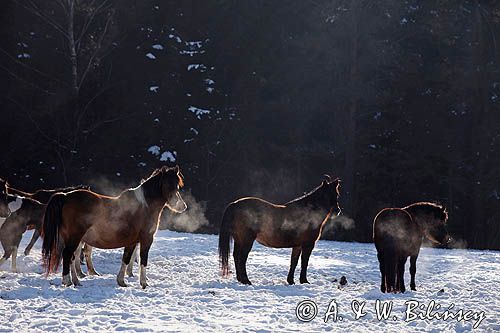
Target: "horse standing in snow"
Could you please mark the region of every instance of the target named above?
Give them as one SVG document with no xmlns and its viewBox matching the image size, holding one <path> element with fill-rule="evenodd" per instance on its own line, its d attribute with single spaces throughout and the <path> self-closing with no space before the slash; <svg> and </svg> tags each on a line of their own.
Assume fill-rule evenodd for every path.
<svg viewBox="0 0 500 333">
<path fill-rule="evenodd" d="M 42 229 L 43 240 L 42 253 L 47 273 L 56 272 L 62 256 L 63 263 L 62 282 L 65 286 L 80 285 L 76 272 L 75 259 L 80 254 L 75 252 L 82 241 L 94 247 L 107 249 L 125 247 L 120 270 L 117 277 L 117 283 L 121 286 L 125 286 L 124 275 L 136 245 L 140 243 L 140 283 L 142 288 L 146 288 L 146 269 L 149 251 L 160 220 L 161 214 L 165 206 L 175 213 L 182 213 L 187 207 L 180 195 L 179 190 L 183 185 L 183 178 L 178 166 L 171 168 L 163 167 L 155 170 L 150 177 L 134 188 L 123 191 L 118 197 L 112 197 L 98 194 L 88 190 L 78 190 L 65 194 L 55 194 L 50 200 L 47 206 Z M 180 204 L 184 205 L 181 209 L 177 208 Z"/>
<path fill-rule="evenodd" d="M 23 235 L 26 230 L 35 229 L 30 242 L 23 253 L 28 256 L 31 249 L 39 237 L 46 205 L 50 198 L 54 193 L 70 191 L 81 188 L 86 188 L 81 186 L 55 189 L 51 190 L 39 190 L 34 193 L 23 192 L 7 185 L 8 197 L 9 205 L 11 213 L 0 226 L 0 241 L 4 250 L 4 254 L 0 261 L 0 266 L 7 260 L 12 257 L 11 271 L 17 272 L 17 254 L 19 245 Z"/>
<path fill-rule="evenodd" d="M 405 292 L 404 275 L 404 267 L 408 257 L 410 257 L 411 290 L 416 290 L 415 280 L 416 268 L 416 262 L 424 236 L 437 244 L 446 244 L 451 240 L 445 227 L 448 217 L 446 209 L 439 205 L 427 202 L 418 202 L 403 208 L 386 208 L 379 212 L 374 219 L 373 230 L 373 237 L 380 266 L 381 278 L 381 292 Z"/>
<path fill-rule="evenodd" d="M 5 221 L 6 223 L 19 225 L 19 231 L 23 220 L 28 230 L 35 229 L 31 239 L 23 253 L 28 256 L 32 248 L 38 239 L 39 238 L 42 225 L 43 213 L 45 206 L 49 201 L 52 195 L 56 193 L 64 193 L 79 189 L 89 189 L 88 186 L 79 185 L 70 187 L 51 189 L 50 190 L 44 189 L 37 190 L 36 192 L 32 193 L 22 191 L 9 186 L 7 187 L 9 195 L 11 199 L 19 202 L 19 208 L 14 212 L 10 218 Z M 20 241 L 20 237 L 18 242 L 12 242 L 12 245 L 18 247 Z M 5 250 L 7 249 L 2 240 L 2 244 Z M 17 238 L 13 235 L 12 233 L 12 238 Z"/>
<path fill-rule="evenodd" d="M 290 285 L 294 284 L 294 273 L 300 256 L 302 255 L 300 279 L 300 283 L 308 283 L 306 275 L 309 258 L 314 247 L 321 234 L 323 227 L 332 214 L 340 214 L 340 208 L 338 202 L 340 183 L 339 179 L 332 180 L 329 176 L 319 186 L 307 194 L 282 205 L 277 205 L 255 197 L 242 198 L 229 204 L 224 213 L 219 236 L 219 255 L 223 277 L 229 274 L 229 258 L 231 236 L 234 240 L 234 247 L 233 254 L 236 270 L 237 280 L 244 284 L 251 284 L 246 271 L 246 264 L 249 253 L 255 239 L 264 246 L 278 248 L 292 248 L 291 261 L 287 281 Z"/>
</svg>

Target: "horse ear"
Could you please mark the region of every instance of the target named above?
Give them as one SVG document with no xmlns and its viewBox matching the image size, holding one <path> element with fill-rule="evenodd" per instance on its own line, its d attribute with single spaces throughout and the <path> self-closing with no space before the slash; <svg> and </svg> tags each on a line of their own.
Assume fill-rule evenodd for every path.
<svg viewBox="0 0 500 333">
<path fill-rule="evenodd" d="M 326 174 L 323 175 L 325 180 L 329 183 L 331 183 L 332 179 L 330 175 Z"/>
<path fill-rule="evenodd" d="M 328 185 L 328 181 L 327 180 L 323 180 L 321 184 L 321 186 L 325 186 Z"/>
</svg>

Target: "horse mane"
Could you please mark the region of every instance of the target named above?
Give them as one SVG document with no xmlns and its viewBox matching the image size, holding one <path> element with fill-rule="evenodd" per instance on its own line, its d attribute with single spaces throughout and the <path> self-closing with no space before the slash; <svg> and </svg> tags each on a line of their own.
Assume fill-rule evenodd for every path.
<svg viewBox="0 0 500 333">
<path fill-rule="evenodd" d="M 437 203 L 429 202 L 419 202 L 408 205 L 402 209 L 405 210 L 413 208 L 417 208 L 427 213 L 433 213 L 437 211 L 441 214 L 441 219 L 446 223 L 448 219 L 448 213 L 445 207 L 444 206 Z"/>
<path fill-rule="evenodd" d="M 73 190 L 84 189 L 90 189 L 90 186 L 84 185 L 78 185 L 74 186 L 62 187 L 51 189 L 40 189 L 34 192 L 33 194 L 36 194 L 42 192 L 64 192 Z"/>
<path fill-rule="evenodd" d="M 10 198 L 17 198 L 31 202 L 40 205 L 44 205 L 45 207 L 45 204 L 39 201 L 28 196 L 24 196 L 17 194 L 8 194 L 7 196 Z"/>
<path fill-rule="evenodd" d="M 314 194 L 323 184 L 322 182 L 321 184 L 317 186 L 313 189 L 301 196 L 290 201 L 285 203 L 284 205 L 288 205 L 302 200 Z M 328 184 L 332 184 L 332 183 L 340 181 L 340 178 L 337 178 L 331 181 L 328 181 Z M 336 189 L 337 194 L 339 194 L 339 190 L 338 185 Z"/>
<path fill-rule="evenodd" d="M 284 204 L 285 206 L 302 200 L 314 194 L 321 186 L 321 183 L 320 185 L 316 187 L 310 191 L 299 197 L 291 200 L 292 201 L 287 202 Z"/>
</svg>

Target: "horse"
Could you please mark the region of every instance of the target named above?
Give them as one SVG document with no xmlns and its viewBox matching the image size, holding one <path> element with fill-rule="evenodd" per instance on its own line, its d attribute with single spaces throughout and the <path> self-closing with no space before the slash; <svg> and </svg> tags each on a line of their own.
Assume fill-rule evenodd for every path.
<svg viewBox="0 0 500 333">
<path fill-rule="evenodd" d="M 30 241 L 24 251 L 24 255 L 28 256 L 32 248 L 40 236 L 40 234 L 42 223 L 42 219 L 39 219 L 39 209 L 43 210 L 53 194 L 58 193 L 64 193 L 79 189 L 90 189 L 89 186 L 80 185 L 53 189 L 40 189 L 32 193 L 19 190 L 8 185 L 7 188 L 9 195 L 14 195 L 20 203 L 21 205 L 19 209 L 22 209 L 16 216 L 18 224 L 22 222 L 21 220 L 26 220 L 26 226 L 30 229 L 34 229 L 34 232 Z M 23 201 L 25 201 L 27 205 L 23 206 Z M 19 242 L 15 243 L 17 249 Z M 41 208 L 39 204 L 44 205 Z M 4 245 L 4 251 L 6 248 Z M 42 216 L 43 218 L 43 211 Z"/>
<path fill-rule="evenodd" d="M 222 276 L 226 277 L 229 273 L 229 264 L 230 240 L 234 238 L 234 247 L 233 254 L 237 278 L 240 283 L 251 285 L 246 269 L 246 264 L 249 253 L 255 240 L 264 246 L 276 248 L 292 248 L 291 261 L 287 281 L 290 285 L 294 285 L 294 273 L 300 256 L 302 255 L 300 278 L 300 283 L 309 283 L 307 279 L 307 269 L 309 258 L 317 240 L 320 238 L 323 227 L 334 212 L 337 216 L 341 212 L 338 202 L 340 186 L 340 179 L 332 180 L 330 176 L 324 175 L 328 178 L 307 194 L 281 205 L 272 203 L 256 197 L 249 197 L 241 198 L 229 204 L 224 212 L 219 235 L 219 257 Z"/>
<path fill-rule="evenodd" d="M 11 213 L 3 222 L 0 227 L 0 241 L 4 250 L 4 254 L 0 260 L 0 266 L 12 256 L 11 271 L 17 272 L 17 251 L 24 232 L 31 229 L 35 230 L 31 240 L 23 253 L 28 256 L 31 249 L 39 237 L 39 231 L 41 228 L 46 202 L 41 202 L 35 199 L 35 198 L 48 200 L 46 196 L 59 192 L 71 191 L 77 188 L 83 188 L 82 186 L 76 187 L 61 188 L 52 190 L 40 190 L 34 193 L 23 192 L 7 185 L 8 197 L 9 206 Z M 19 196 L 24 193 L 27 196 Z M 80 269 L 79 274 L 83 274 Z"/>
<path fill-rule="evenodd" d="M 426 202 L 418 202 L 402 208 L 387 208 L 382 210 L 376 215 L 373 225 L 373 238 L 377 253 L 381 275 L 381 292 L 405 292 L 404 273 L 404 267 L 408 257 L 410 257 L 410 270 L 411 280 L 410 289 L 416 291 L 415 277 L 416 273 L 416 263 L 424 236 L 435 243 L 444 245 L 448 243 L 451 239 L 446 229 L 448 214 L 445 207 L 434 203 Z"/>
<path fill-rule="evenodd" d="M 9 206 L 8 194 L 7 187 L 8 186 L 7 181 L 6 181 L 1 178 L 0 179 L 0 218 L 4 218 L 8 217 L 11 213 Z"/>
<path fill-rule="evenodd" d="M 27 198 L 21 198 L 13 195 L 9 195 L 11 202 L 16 204 L 16 209 L 11 209 L 12 213 L 6 218 L 0 229 L 0 241 L 4 250 L 4 254 L 0 260 L 0 266 L 12 256 L 11 270 L 17 273 L 17 251 L 24 232 L 28 229 L 36 229 L 41 223 L 44 213 L 45 205 L 33 199 Z"/>
<path fill-rule="evenodd" d="M 80 285 L 75 266 L 75 254 L 78 258 L 79 253 L 75 253 L 82 241 L 93 247 L 107 249 L 125 247 L 120 270 L 117 276 L 117 282 L 119 286 L 126 286 L 124 279 L 124 274 L 136 245 L 140 243 L 140 284 L 143 289 L 147 287 L 146 269 L 148 261 L 148 254 L 158 227 L 159 222 L 164 206 L 176 213 L 182 213 L 187 207 L 178 190 L 184 186 L 183 177 L 178 166 L 170 168 L 164 166 L 153 171 L 151 175 L 138 186 L 124 191 L 118 196 L 114 197 L 103 195 L 87 190 L 77 190 L 65 194 L 61 193 L 53 195 L 47 206 L 44 218 L 42 230 L 43 241 L 42 250 L 43 263 L 47 274 L 56 271 L 62 258 L 62 282 L 63 286 Z M 178 209 L 181 203 L 183 208 Z"/>
</svg>

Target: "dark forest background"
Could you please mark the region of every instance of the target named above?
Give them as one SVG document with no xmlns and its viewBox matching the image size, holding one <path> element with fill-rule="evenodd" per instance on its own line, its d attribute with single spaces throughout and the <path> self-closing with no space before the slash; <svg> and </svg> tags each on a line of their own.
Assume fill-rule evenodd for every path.
<svg viewBox="0 0 500 333">
<path fill-rule="evenodd" d="M 159 165 L 180 165 L 186 179 L 186 187 L 203 207 L 209 222 L 199 232 L 216 232 L 225 204 L 240 196 L 255 195 L 277 202 L 287 201 L 320 184 L 324 172 L 343 179 L 341 201 L 344 213 L 355 221 L 355 228 L 332 227 L 322 236 L 327 239 L 371 241 L 372 217 L 384 206 L 403 206 L 422 199 L 442 203 L 450 210 L 449 231 L 467 247 L 500 249 L 500 3 L 496 1 L 369 1 L 365 0 L 241 1 L 219 0 L 190 1 L 88 0 L 6 0 L 0 12 L 0 155 L 0 175 L 15 187 L 30 190 L 76 184 L 91 184 L 95 190 L 112 193 L 137 183 Z"/>
</svg>

